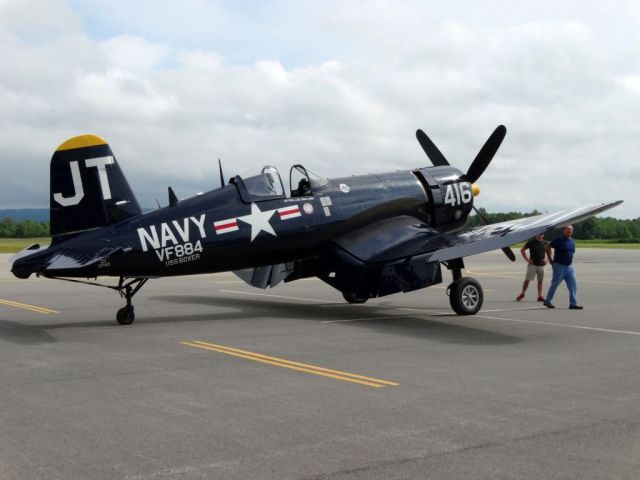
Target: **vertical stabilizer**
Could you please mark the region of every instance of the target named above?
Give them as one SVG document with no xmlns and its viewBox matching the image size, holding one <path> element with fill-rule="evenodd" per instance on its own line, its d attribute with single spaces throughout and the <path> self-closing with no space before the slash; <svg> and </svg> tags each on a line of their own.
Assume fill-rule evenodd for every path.
<svg viewBox="0 0 640 480">
<path fill-rule="evenodd" d="M 54 242 L 59 236 L 110 225 L 130 217 L 141 214 L 141 209 L 107 142 L 97 135 L 83 135 L 69 139 L 57 148 L 52 158 L 50 168 L 50 227 Z"/>
</svg>

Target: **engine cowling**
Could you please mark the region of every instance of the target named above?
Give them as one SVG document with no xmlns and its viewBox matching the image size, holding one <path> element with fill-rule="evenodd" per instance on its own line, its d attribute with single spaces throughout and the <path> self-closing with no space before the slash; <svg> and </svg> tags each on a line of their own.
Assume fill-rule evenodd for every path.
<svg viewBox="0 0 640 480">
<path fill-rule="evenodd" d="M 426 189 L 429 200 L 428 206 L 431 222 L 431 226 L 448 231 L 458 230 L 464 226 L 467 218 L 473 207 L 473 193 L 472 184 L 464 179 L 463 173 L 451 166 L 424 167 L 414 172 L 421 180 Z"/>
</svg>

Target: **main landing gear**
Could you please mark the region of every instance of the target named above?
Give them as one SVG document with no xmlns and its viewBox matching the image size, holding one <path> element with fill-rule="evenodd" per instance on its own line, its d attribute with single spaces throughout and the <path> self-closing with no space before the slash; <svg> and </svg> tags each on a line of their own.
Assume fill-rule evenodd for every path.
<svg viewBox="0 0 640 480">
<path fill-rule="evenodd" d="M 448 286 L 447 291 L 452 309 L 459 315 L 474 315 L 481 309 L 483 302 L 483 291 L 481 285 L 476 279 L 469 277 L 462 277 L 461 271 L 464 267 L 462 259 L 455 259 L 444 264 L 452 271 L 453 277 L 453 282 Z"/>
<path fill-rule="evenodd" d="M 127 305 L 118 310 L 116 317 L 117 322 L 121 325 L 131 325 L 135 319 L 134 307 L 131 302 L 132 297 L 141 289 L 143 285 L 147 282 L 148 278 L 137 278 L 127 281 L 125 278 L 121 277 L 119 282 L 118 287 L 110 287 L 117 290 L 120 295 L 126 299 Z"/>
</svg>

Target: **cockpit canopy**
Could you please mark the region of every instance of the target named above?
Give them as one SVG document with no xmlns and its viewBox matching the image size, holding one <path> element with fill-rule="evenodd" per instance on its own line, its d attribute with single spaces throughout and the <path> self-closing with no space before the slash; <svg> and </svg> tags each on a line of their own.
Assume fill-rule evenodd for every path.
<svg viewBox="0 0 640 480">
<path fill-rule="evenodd" d="M 246 176 L 237 175 L 230 180 L 236 185 L 243 201 L 249 203 L 289 197 L 294 197 L 311 196 L 317 191 L 321 189 L 329 183 L 327 179 L 311 172 L 301 165 L 297 164 L 291 167 L 289 178 L 289 192 L 285 191 L 284 184 L 277 168 L 273 166 L 269 165 L 263 167 L 258 175 Z"/>
<path fill-rule="evenodd" d="M 290 187 L 291 197 L 309 196 L 313 195 L 313 192 L 321 189 L 329 183 L 327 179 L 307 170 L 304 166 L 297 164 L 291 167 L 290 172 Z"/>
</svg>

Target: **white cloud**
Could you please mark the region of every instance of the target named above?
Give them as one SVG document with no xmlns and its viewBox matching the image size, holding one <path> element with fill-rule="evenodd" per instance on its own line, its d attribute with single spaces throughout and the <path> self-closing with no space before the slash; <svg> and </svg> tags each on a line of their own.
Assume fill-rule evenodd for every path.
<svg viewBox="0 0 640 480">
<path fill-rule="evenodd" d="M 141 119 L 157 119 L 159 115 L 170 112 L 176 102 L 175 97 L 169 94 L 163 95 L 154 87 L 153 83 L 125 71 L 112 69 L 104 73 L 91 73 L 79 75 L 76 79 L 75 93 L 83 108 L 92 111 L 97 115 L 115 120 L 123 120 L 131 122 Z"/>
<path fill-rule="evenodd" d="M 132 71 L 141 71 L 150 69 L 161 66 L 163 62 L 169 55 L 169 50 L 166 46 L 150 42 L 141 37 L 130 35 L 120 35 L 102 42 L 101 46 L 106 55 L 106 58 L 109 65 Z"/>
<path fill-rule="evenodd" d="M 515 9 L 510 2 L 434 4 L 419 2 L 341 2 L 301 5 L 281 1 L 254 11 L 221 3 L 181 2 L 181 8 L 153 3 L 153 8 L 115 2 L 59 3 L 49 18 L 20 2 L 0 1 L 0 120 L 0 156 L 5 178 L 28 178 L 0 191 L 0 207 L 48 204 L 48 162 L 54 148 L 68 136 L 92 131 L 107 138 L 144 205 L 153 205 L 155 196 L 163 197 L 167 183 L 174 185 L 182 197 L 216 185 L 216 158 L 222 157 L 227 173 L 244 171 L 249 165 L 269 163 L 284 166 L 300 162 L 321 174 L 336 176 L 417 167 L 428 163 L 414 137 L 415 128 L 425 128 L 452 163 L 464 171 L 492 130 L 503 122 L 510 132 L 494 161 L 482 178 L 480 204 L 490 210 L 551 210 L 617 198 L 628 200 L 611 214 L 629 217 L 640 216 L 633 194 L 640 176 L 635 158 L 640 146 L 640 66 L 632 48 L 640 39 L 635 29 L 640 12 L 623 3 L 608 17 L 579 3 L 559 6 L 552 3 Z"/>
</svg>

